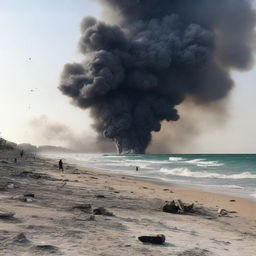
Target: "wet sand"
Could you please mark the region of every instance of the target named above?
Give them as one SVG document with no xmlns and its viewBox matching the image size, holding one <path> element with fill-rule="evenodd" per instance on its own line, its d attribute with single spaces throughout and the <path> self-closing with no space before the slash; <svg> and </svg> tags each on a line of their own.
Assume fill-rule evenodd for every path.
<svg viewBox="0 0 256 256">
<path fill-rule="evenodd" d="M 86 255 L 91 256 L 98 255 L 105 256 L 148 255 L 209 256 L 213 255 L 234 256 L 254 256 L 256 249 L 256 202 L 240 198 L 179 187 L 151 183 L 124 176 L 103 173 L 72 166 L 64 166 L 66 172 L 60 173 L 56 162 L 46 159 L 27 157 L 14 163 L 12 153 L 0 152 L 0 212 L 13 212 L 15 216 L 8 218 L 0 218 L 0 255 L 10 256 L 35 255 Z M 180 198 L 184 203 L 194 203 L 196 212 L 192 214 L 173 214 L 162 212 L 162 208 L 165 202 Z M 163 233 L 166 237 L 166 244 L 162 246 L 141 243 L 137 238 L 142 235 L 155 235 Z M 99 207 L 104 207 L 109 214 L 103 215 L 93 215 L 92 210 Z M 229 211 L 229 215 L 219 217 L 218 212 L 219 207 Z M 34 197 L 24 197 L 24 194 L 34 194 Z"/>
</svg>

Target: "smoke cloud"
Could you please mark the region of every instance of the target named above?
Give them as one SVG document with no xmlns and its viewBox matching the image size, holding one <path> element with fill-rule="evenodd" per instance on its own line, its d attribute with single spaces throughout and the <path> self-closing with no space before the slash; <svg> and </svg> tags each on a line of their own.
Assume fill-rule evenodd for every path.
<svg viewBox="0 0 256 256">
<path fill-rule="evenodd" d="M 181 104 L 187 97 L 192 98 L 197 104 L 206 105 L 220 101 L 227 97 L 234 83 L 230 75 L 231 69 L 246 70 L 251 67 L 253 60 L 254 29 L 256 21 L 255 12 L 252 7 L 252 2 L 247 0 L 147 0 L 100 0 L 109 16 L 113 17 L 111 24 L 99 21 L 92 17 L 85 17 L 81 23 L 81 38 L 79 44 L 80 51 L 85 57 L 84 62 L 80 63 L 66 64 L 63 71 L 59 88 L 66 95 L 73 99 L 73 103 L 82 108 L 89 108 L 94 119 L 94 128 L 99 134 L 111 139 L 116 143 L 119 153 L 144 153 L 150 142 L 152 132 L 160 132 L 162 121 L 177 121 L 180 117 L 175 107 Z"/>
<path fill-rule="evenodd" d="M 31 119 L 29 123 L 31 127 L 32 127 L 36 134 L 37 139 L 43 143 L 53 145 L 59 145 L 64 146 L 76 152 L 83 152 L 88 153 L 99 152 L 114 152 L 114 148 L 112 144 L 106 139 L 98 137 L 93 136 L 87 133 L 80 134 L 76 134 L 72 129 L 65 125 L 51 120 L 46 116 L 39 116 Z"/>
</svg>

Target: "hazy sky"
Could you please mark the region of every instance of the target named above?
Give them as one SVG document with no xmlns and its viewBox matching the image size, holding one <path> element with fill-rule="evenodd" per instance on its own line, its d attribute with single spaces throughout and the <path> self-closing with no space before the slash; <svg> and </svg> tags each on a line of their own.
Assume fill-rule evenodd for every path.
<svg viewBox="0 0 256 256">
<path fill-rule="evenodd" d="M 38 144 L 50 143 L 47 139 L 40 135 L 40 131 L 31 126 L 31 120 L 39 119 L 43 116 L 47 121 L 64 124 L 77 134 L 94 134 L 90 127 L 91 121 L 87 112 L 71 105 L 69 99 L 61 94 L 57 88 L 61 71 L 65 63 L 78 61 L 81 57 L 77 49 L 77 44 L 80 36 L 79 25 L 82 17 L 87 15 L 101 17 L 101 7 L 91 0 L 0 0 L 0 29 L 1 33 L 0 48 L 0 68 L 1 72 L 0 79 L 0 135 L 7 139 L 18 143 L 27 142 Z M 256 140 L 255 136 L 256 126 L 255 114 L 256 110 L 256 66 L 249 72 L 233 72 L 233 77 L 236 82 L 236 86 L 231 95 L 228 106 L 228 118 L 225 124 L 214 126 L 206 121 L 202 120 L 204 129 L 196 139 L 193 149 L 185 148 L 179 152 L 223 152 L 241 152 L 256 153 Z"/>
</svg>

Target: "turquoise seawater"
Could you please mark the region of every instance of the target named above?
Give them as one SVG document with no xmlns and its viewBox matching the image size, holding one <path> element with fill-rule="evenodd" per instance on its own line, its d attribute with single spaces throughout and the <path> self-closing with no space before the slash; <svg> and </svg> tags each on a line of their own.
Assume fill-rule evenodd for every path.
<svg viewBox="0 0 256 256">
<path fill-rule="evenodd" d="M 193 154 L 139 155 L 94 154 L 56 154 L 54 155 L 46 155 L 49 157 L 64 159 L 64 162 L 97 169 L 103 170 L 107 172 L 117 173 L 153 180 L 157 182 L 162 182 L 170 184 L 187 186 L 209 191 L 239 196 L 256 200 L 256 154 Z M 136 166 L 140 169 L 136 172 Z"/>
</svg>

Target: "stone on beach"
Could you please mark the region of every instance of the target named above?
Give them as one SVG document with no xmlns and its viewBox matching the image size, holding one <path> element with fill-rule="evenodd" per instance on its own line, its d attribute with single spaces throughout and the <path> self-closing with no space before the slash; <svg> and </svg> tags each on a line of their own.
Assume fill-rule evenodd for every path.
<svg viewBox="0 0 256 256">
<path fill-rule="evenodd" d="M 11 218 L 16 214 L 12 212 L 8 212 L 0 210 L 0 218 L 4 219 Z"/>
<path fill-rule="evenodd" d="M 103 207 L 100 207 L 95 209 L 93 211 L 94 216 L 95 215 L 103 215 L 110 216 L 114 216 L 114 214 L 108 211 Z"/>
<path fill-rule="evenodd" d="M 51 245 L 38 245 L 33 247 L 34 250 L 39 252 L 42 253 L 43 253 L 43 252 L 48 254 L 51 253 L 57 253 L 59 251 L 58 247 Z"/>
<path fill-rule="evenodd" d="M 31 242 L 29 241 L 24 233 L 19 233 L 16 237 L 14 237 L 13 241 L 14 243 L 23 244 L 27 244 Z"/>
</svg>

